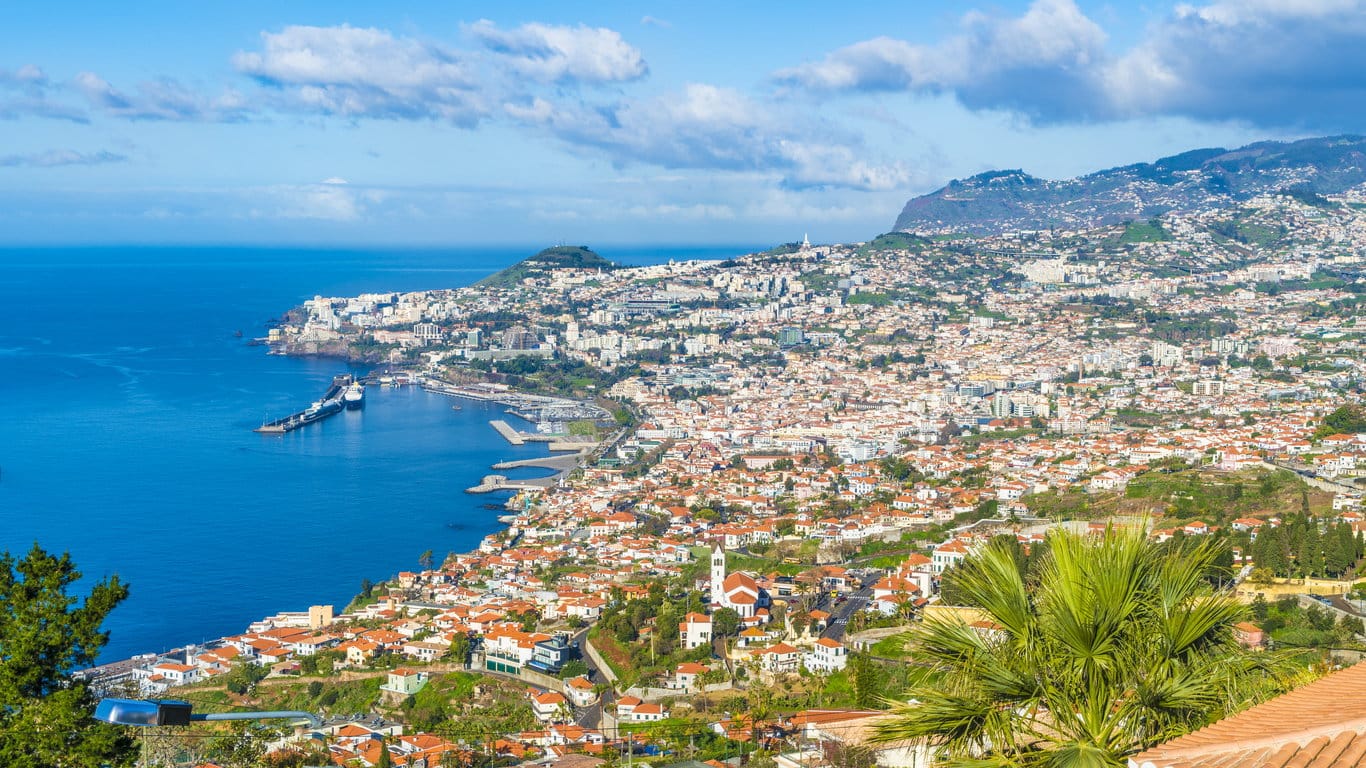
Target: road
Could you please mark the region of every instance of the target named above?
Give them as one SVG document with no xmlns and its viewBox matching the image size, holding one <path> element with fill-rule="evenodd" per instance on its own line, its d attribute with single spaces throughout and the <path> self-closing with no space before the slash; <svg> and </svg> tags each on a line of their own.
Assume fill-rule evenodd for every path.
<svg viewBox="0 0 1366 768">
<path fill-rule="evenodd" d="M 851 594 L 831 610 L 831 618 L 827 627 L 822 633 L 822 637 L 841 641 L 847 630 L 848 622 L 855 612 L 866 606 L 872 597 L 872 587 L 865 587 Z"/>
<path fill-rule="evenodd" d="M 602 693 L 598 703 L 590 707 L 574 708 L 575 722 L 582 727 L 596 729 L 601 725 L 603 709 L 613 703 L 616 697 L 614 689 L 609 685 L 608 689 Z M 580 650 L 580 656 L 589 668 L 589 680 L 595 684 L 608 683 L 609 679 L 607 675 L 583 649 L 587 641 L 588 628 L 583 628 L 570 639 Z"/>
</svg>

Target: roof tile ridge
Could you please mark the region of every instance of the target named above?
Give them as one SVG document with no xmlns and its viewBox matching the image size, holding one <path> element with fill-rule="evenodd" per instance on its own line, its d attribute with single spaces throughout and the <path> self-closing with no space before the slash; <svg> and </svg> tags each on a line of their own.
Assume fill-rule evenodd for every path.
<svg viewBox="0 0 1366 768">
<path fill-rule="evenodd" d="M 1288 744 L 1297 743 L 1302 747 L 1317 738 L 1326 737 L 1330 743 L 1342 732 L 1354 731 L 1360 736 L 1366 736 L 1366 715 L 1351 720 L 1317 724 L 1306 728 L 1260 737 L 1199 743 L 1175 749 L 1154 748 L 1150 751 L 1156 759 L 1149 759 L 1137 764 L 1144 767 L 1150 766 L 1169 765 L 1180 759 L 1192 757 L 1219 747 L 1226 752 L 1245 752 L 1260 749 L 1275 750 Z M 1202 733 L 1197 731 L 1190 735 Z"/>
</svg>

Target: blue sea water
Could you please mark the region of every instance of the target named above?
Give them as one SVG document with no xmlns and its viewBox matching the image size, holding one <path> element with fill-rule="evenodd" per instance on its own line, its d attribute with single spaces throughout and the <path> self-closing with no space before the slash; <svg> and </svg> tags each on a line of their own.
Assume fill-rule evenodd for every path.
<svg viewBox="0 0 1366 768">
<path fill-rule="evenodd" d="M 499 406 L 454 400 L 412 388 L 369 388 L 366 407 L 282 436 L 263 436 L 250 431 L 265 419 L 300 409 L 324 391 L 333 376 L 349 369 L 342 361 L 272 356 L 245 341 L 264 334 L 271 319 L 317 294 L 336 296 L 463 286 L 530 253 L 534 248 L 363 251 L 282 249 L 109 247 L 105 248 L 0 250 L 0 549 L 20 554 L 36 543 L 51 552 L 68 551 L 89 582 L 115 573 L 130 585 L 131 595 L 109 618 L 104 662 L 237 633 L 258 617 L 324 602 L 343 607 L 366 577 L 375 581 L 416 565 L 421 552 L 467 551 L 502 525 L 485 505 L 507 497 L 465 495 L 495 461 L 543 454 L 543 445 L 510 446 L 488 427 L 488 419 L 504 417 Z M 602 253 L 627 265 L 730 256 L 756 249 L 738 248 L 616 248 Z M 530 477 L 544 472 L 530 469 L 507 473 Z"/>
</svg>

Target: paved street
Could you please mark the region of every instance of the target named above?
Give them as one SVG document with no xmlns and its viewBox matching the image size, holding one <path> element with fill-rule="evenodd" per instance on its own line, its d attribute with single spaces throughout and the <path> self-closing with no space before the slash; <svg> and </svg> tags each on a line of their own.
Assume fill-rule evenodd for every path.
<svg viewBox="0 0 1366 768">
<path fill-rule="evenodd" d="M 865 587 L 851 594 L 842 602 L 832 608 L 824 608 L 832 613 L 831 618 L 828 626 L 822 634 L 822 637 L 840 641 L 847 631 L 848 622 L 855 612 L 865 607 L 872 597 L 872 587 Z"/>
<path fill-rule="evenodd" d="M 575 708 L 575 722 L 581 726 L 596 729 L 601 725 L 603 708 L 615 701 L 615 691 L 610 687 L 602 694 L 598 704 L 591 707 L 581 708 Z M 603 684 L 608 683 L 609 679 L 605 671 L 601 669 L 584 649 L 587 639 L 588 628 L 583 628 L 571 638 L 571 642 L 577 644 L 583 660 L 589 668 L 589 680 L 595 684 Z"/>
</svg>

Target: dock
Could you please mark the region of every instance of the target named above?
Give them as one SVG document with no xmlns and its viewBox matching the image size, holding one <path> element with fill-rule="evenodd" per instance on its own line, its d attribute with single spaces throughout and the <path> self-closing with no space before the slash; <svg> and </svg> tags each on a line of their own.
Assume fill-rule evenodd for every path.
<svg viewBox="0 0 1366 768">
<path fill-rule="evenodd" d="M 566 452 L 570 451 L 579 452 L 583 452 L 590 451 L 598 447 L 599 443 L 595 441 L 583 441 L 557 440 L 549 441 L 548 450 L 555 452 Z"/>
<path fill-rule="evenodd" d="M 304 410 L 289 415 L 282 418 L 266 422 L 252 431 L 264 434 L 283 434 L 322 420 L 343 410 L 342 395 L 347 386 L 355 382 L 355 377 L 349 373 L 335 376 L 331 385 L 321 399 Z"/>
<path fill-rule="evenodd" d="M 515 446 L 525 445 L 527 439 L 520 433 L 503 420 L 492 420 L 488 423 L 503 437 L 511 444 Z"/>
<path fill-rule="evenodd" d="M 559 482 L 559 476 L 526 480 L 510 480 L 504 475 L 484 475 L 479 485 L 466 489 L 465 493 L 476 494 L 489 493 L 498 491 L 517 490 L 544 491 Z"/>
<path fill-rule="evenodd" d="M 580 458 L 576 455 L 562 455 L 518 460 L 504 461 L 493 464 L 491 469 L 500 470 L 528 467 L 547 468 L 562 471 L 573 470 L 578 464 Z"/>
</svg>

